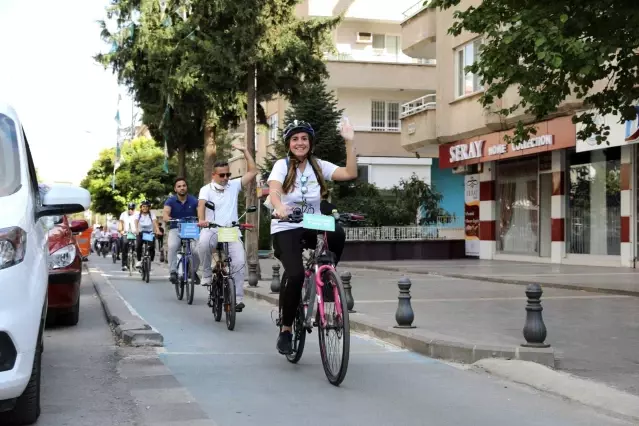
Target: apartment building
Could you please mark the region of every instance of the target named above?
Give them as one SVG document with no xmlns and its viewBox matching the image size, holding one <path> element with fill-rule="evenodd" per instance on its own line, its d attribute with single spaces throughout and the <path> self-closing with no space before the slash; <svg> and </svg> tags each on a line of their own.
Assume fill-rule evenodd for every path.
<svg viewBox="0 0 639 426">
<path fill-rule="evenodd" d="M 402 23 L 402 53 L 418 59 L 436 60 L 436 94 L 403 103 L 400 117 L 402 147 L 412 153 L 430 153 L 434 146 L 440 150 L 433 166 L 464 178 L 465 186 L 458 194 L 465 206 L 467 252 L 480 258 L 570 264 L 633 266 L 639 252 L 637 231 L 637 161 L 639 153 L 635 144 L 639 139 L 637 120 L 620 124 L 617 116 L 598 117 L 612 127 L 609 145 L 597 145 L 593 138 L 583 141 L 576 139 L 578 129 L 572 122 L 572 116 L 581 112 L 583 106 L 574 98 L 567 99 L 556 114 L 536 124 L 537 132 L 535 137 L 518 145 L 508 145 L 503 140 L 519 119 L 532 124 L 532 119 L 519 110 L 507 117 L 500 117 L 484 109 L 477 101 L 483 90 L 478 77 L 463 71 L 480 56 L 481 35 L 464 34 L 454 37 L 447 32 L 453 22 L 453 10 L 442 11 L 429 7 L 417 6 Z M 510 88 L 494 108 L 508 107 L 517 100 L 517 88 Z M 463 9 L 480 4 L 482 0 L 464 0 L 458 8 Z"/>
<path fill-rule="evenodd" d="M 390 3 L 384 0 L 307 0 L 297 5 L 296 14 L 302 18 L 329 17 L 344 13 L 344 20 L 332 33 L 336 52 L 327 52 L 325 58 L 330 77 L 327 82 L 328 88 L 335 93 L 339 106 L 355 128 L 360 178 L 381 188 L 390 188 L 404 178 L 408 178 L 413 172 L 429 183 L 432 160 L 427 153 L 419 158 L 401 147 L 400 106 L 410 100 L 435 92 L 435 61 L 410 57 L 402 52 L 401 23 L 404 17 L 403 13 L 413 5 L 416 0 L 400 0 Z M 278 137 L 278 129 L 282 129 L 286 109 L 289 105 L 286 99 L 278 98 L 263 104 L 268 118 L 268 129 L 259 131 L 256 140 L 256 157 L 259 164 L 272 149 Z M 243 174 L 246 166 L 242 156 L 231 159 L 231 170 L 234 175 Z M 240 137 L 244 131 L 243 125 L 235 131 Z M 433 149 L 429 154 L 437 156 L 437 150 Z"/>
</svg>

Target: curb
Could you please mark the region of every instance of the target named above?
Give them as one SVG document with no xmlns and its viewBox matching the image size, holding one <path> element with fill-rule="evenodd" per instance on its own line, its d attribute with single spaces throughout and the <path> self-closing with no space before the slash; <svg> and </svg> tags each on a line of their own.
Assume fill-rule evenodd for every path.
<svg viewBox="0 0 639 426">
<path fill-rule="evenodd" d="M 557 364 L 553 347 L 543 349 L 520 347 L 505 347 L 486 345 L 477 345 L 448 341 L 436 338 L 426 338 L 406 330 L 396 329 L 392 327 L 381 327 L 366 319 L 366 315 L 358 313 L 350 315 L 350 324 L 351 330 L 369 335 L 395 345 L 432 358 L 441 359 L 467 364 L 471 364 L 482 359 L 495 358 L 529 361 L 549 367 L 555 368 Z M 263 294 L 251 288 L 244 288 L 244 295 L 278 305 L 278 295 Z"/>
<path fill-rule="evenodd" d="M 539 284 L 544 287 L 580 291 L 584 291 L 594 293 L 609 294 L 639 297 L 639 290 L 610 289 L 606 288 L 584 286 L 580 284 L 541 283 L 537 281 L 529 280 L 520 280 L 495 277 L 475 276 L 462 274 L 434 272 L 430 271 L 417 271 L 400 267 L 388 266 L 375 266 L 355 264 L 348 262 L 341 262 L 340 266 L 356 269 L 372 270 L 394 272 L 399 272 L 405 274 L 428 275 L 439 277 L 445 277 L 494 283 L 515 285 L 526 286 L 530 284 Z"/>
<path fill-rule="evenodd" d="M 631 420 L 636 425 L 639 421 L 639 396 L 634 395 L 614 388 L 605 384 L 579 378 L 565 372 L 557 371 L 529 362 L 492 359 L 485 359 L 473 364 L 473 368 L 503 379 L 528 386 L 540 391 L 556 395 L 589 406 L 594 407 L 602 411 Z"/>
<path fill-rule="evenodd" d="M 162 347 L 164 339 L 162 335 L 139 316 L 131 310 L 120 294 L 106 277 L 102 276 L 97 268 L 90 269 L 86 264 L 82 264 L 85 270 L 94 287 L 103 307 L 106 316 L 109 323 L 113 325 L 116 335 L 125 345 L 138 347 L 143 346 Z"/>
</svg>

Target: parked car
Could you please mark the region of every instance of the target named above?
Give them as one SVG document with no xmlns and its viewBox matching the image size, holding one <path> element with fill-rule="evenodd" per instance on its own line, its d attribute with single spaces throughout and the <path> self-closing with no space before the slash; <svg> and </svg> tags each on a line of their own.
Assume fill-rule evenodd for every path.
<svg viewBox="0 0 639 426">
<path fill-rule="evenodd" d="M 11 107 L 0 102 L 0 202 L 2 206 L 0 217 L 0 424 L 34 424 L 40 415 L 40 375 L 43 332 L 48 308 L 47 303 L 49 260 L 48 241 L 44 218 L 85 211 L 90 205 L 90 195 L 85 189 L 63 185 L 39 188 L 34 164 L 27 139 L 17 114 Z"/>
<path fill-rule="evenodd" d="M 88 229 L 88 223 L 84 220 L 73 220 L 70 225 L 66 215 L 45 217 L 46 226 L 48 230 L 49 268 L 48 291 L 48 320 L 56 324 L 73 326 L 79 322 L 80 301 L 80 289 L 82 274 L 82 262 L 80 250 L 74 234 Z"/>
</svg>

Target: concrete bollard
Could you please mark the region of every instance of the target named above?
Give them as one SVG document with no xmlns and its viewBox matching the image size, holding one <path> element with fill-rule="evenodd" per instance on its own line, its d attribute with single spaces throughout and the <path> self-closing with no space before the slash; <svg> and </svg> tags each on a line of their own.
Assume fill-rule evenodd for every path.
<svg viewBox="0 0 639 426">
<path fill-rule="evenodd" d="M 396 313 L 396 319 L 397 325 L 393 328 L 417 328 L 411 324 L 414 322 L 414 313 L 410 301 L 411 298 L 410 293 L 410 288 L 412 284 L 409 278 L 404 276 L 398 282 L 399 291 L 398 302 L 398 307 Z"/>
<path fill-rule="evenodd" d="M 352 294 L 352 287 L 351 282 L 352 276 L 350 272 L 346 271 L 342 273 L 341 272 L 340 277 L 342 281 L 346 296 L 347 307 L 349 313 L 353 313 L 357 312 L 353 309 L 355 303 Z"/>
<path fill-rule="evenodd" d="M 250 287 L 257 287 L 258 285 L 258 274 L 257 276 L 256 270 L 257 266 L 255 262 L 249 262 L 249 268 L 248 283 Z"/>
<path fill-rule="evenodd" d="M 280 290 L 280 273 L 279 275 L 280 265 L 275 263 L 272 267 L 273 270 L 271 284 L 270 283 L 271 294 L 279 294 Z"/>
<path fill-rule="evenodd" d="M 523 333 L 526 343 L 522 344 L 523 347 L 546 348 L 551 346 L 548 344 L 544 343 L 547 335 L 547 330 L 543 320 L 542 314 L 543 308 L 540 300 L 543 293 L 541 286 L 538 284 L 529 284 L 526 288 L 525 293 L 528 298 L 526 309 L 526 318 Z"/>
</svg>

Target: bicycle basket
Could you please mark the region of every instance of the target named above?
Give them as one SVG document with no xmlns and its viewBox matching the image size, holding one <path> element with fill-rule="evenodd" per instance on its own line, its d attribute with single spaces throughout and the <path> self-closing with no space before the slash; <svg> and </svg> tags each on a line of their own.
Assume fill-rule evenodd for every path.
<svg viewBox="0 0 639 426">
<path fill-rule="evenodd" d="M 181 239 L 195 239 L 199 238 L 200 230 L 197 223 L 189 222 L 184 222 L 179 224 L 179 234 Z"/>
<path fill-rule="evenodd" d="M 143 241 L 152 242 L 154 241 L 154 234 L 150 233 L 143 233 L 142 236 Z"/>
<path fill-rule="evenodd" d="M 128 233 L 127 234 L 127 239 L 130 240 L 135 240 L 136 238 L 135 234 L 130 232 Z"/>
</svg>

